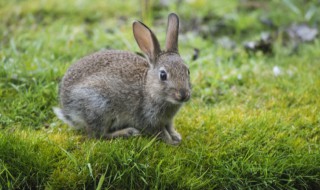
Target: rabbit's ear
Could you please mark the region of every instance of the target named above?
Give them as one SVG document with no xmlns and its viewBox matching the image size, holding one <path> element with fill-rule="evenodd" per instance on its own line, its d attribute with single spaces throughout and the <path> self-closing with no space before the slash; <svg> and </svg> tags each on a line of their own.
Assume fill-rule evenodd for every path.
<svg viewBox="0 0 320 190">
<path fill-rule="evenodd" d="M 178 52 L 178 38 L 179 24 L 179 20 L 178 16 L 174 13 L 170 13 L 172 14 L 169 14 L 168 19 L 167 31 L 166 38 L 166 51 L 169 51 Z"/>
<path fill-rule="evenodd" d="M 154 63 L 156 57 L 161 51 L 159 43 L 156 37 L 150 29 L 142 23 L 138 21 L 135 21 L 133 24 L 133 30 L 134 36 L 141 50 L 149 57 L 150 61 Z"/>
</svg>

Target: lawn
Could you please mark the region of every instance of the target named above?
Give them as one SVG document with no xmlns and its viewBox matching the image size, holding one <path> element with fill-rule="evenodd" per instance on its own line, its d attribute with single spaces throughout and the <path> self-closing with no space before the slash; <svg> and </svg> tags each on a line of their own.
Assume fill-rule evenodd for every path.
<svg viewBox="0 0 320 190">
<path fill-rule="evenodd" d="M 252 1 L 221 0 L 157 1 L 139 0 L 122 2 L 114 0 L 101 1 L 95 0 L 0 0 L 0 189 L 320 189 L 320 38 L 308 40 L 290 36 L 294 24 L 307 26 L 307 35 L 319 30 L 320 6 L 319 1 L 288 0 Z M 132 21 L 139 20 L 145 22 L 156 34 L 163 48 L 165 37 L 167 14 L 174 11 L 180 16 L 181 24 L 179 40 L 180 54 L 190 68 L 193 91 L 191 101 L 185 104 L 175 118 L 175 124 L 183 139 L 179 146 L 168 145 L 152 137 L 136 137 L 110 140 L 90 139 L 84 134 L 70 129 L 53 114 L 52 107 L 58 106 L 58 84 L 68 67 L 83 56 L 105 49 L 118 49 L 140 52 L 132 33 Z M 262 44 L 263 48 L 247 46 L 248 42 Z M 270 37 L 265 41 L 259 39 L 267 33 Z"/>
</svg>

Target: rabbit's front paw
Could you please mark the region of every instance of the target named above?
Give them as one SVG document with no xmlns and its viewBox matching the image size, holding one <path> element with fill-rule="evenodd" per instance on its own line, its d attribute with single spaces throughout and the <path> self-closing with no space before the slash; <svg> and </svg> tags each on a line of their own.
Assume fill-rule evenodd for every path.
<svg viewBox="0 0 320 190">
<path fill-rule="evenodd" d="M 172 141 L 176 142 L 175 143 L 175 144 L 179 144 L 180 143 L 182 139 L 181 135 L 177 132 L 174 132 L 170 134 L 172 139 Z"/>
<path fill-rule="evenodd" d="M 161 134 L 161 138 L 167 143 L 172 145 L 176 145 L 180 144 L 181 140 L 182 139 L 180 134 L 175 131 L 170 133 L 166 130 L 168 129 L 163 129 Z"/>
</svg>

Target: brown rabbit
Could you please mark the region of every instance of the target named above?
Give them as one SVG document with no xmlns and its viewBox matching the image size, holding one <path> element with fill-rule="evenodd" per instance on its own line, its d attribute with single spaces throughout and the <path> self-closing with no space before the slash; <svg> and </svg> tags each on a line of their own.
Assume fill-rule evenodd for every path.
<svg viewBox="0 0 320 190">
<path fill-rule="evenodd" d="M 178 38 L 179 20 L 177 14 L 171 13 L 168 17 L 168 23 L 166 41 L 166 49 L 161 51 L 159 43 L 153 32 L 141 22 L 137 21 L 133 22 L 133 34 L 141 50 L 146 54 L 148 59 L 139 56 L 133 53 L 117 50 L 109 50 L 95 53 L 81 59 L 69 68 L 62 80 L 59 91 L 61 108 L 54 108 L 54 111 L 59 118 L 71 126 L 78 128 L 85 128 L 90 136 L 97 137 L 111 138 L 132 136 L 141 134 L 158 135 L 166 142 L 170 144 L 179 144 L 181 141 L 181 136 L 175 129 L 173 125 L 173 118 L 183 103 L 189 100 L 191 95 L 191 90 L 189 70 L 180 56 L 178 50 Z"/>
</svg>

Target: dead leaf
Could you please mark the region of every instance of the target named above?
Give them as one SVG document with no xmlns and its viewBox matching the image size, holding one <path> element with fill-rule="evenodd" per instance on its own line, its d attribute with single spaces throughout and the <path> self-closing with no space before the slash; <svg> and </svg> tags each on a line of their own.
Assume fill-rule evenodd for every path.
<svg viewBox="0 0 320 190">
<path fill-rule="evenodd" d="M 318 29 L 316 28 L 310 27 L 306 24 L 292 24 L 287 30 L 287 32 L 290 38 L 294 40 L 298 40 L 304 42 L 309 42 L 314 40 L 318 34 Z"/>
</svg>

